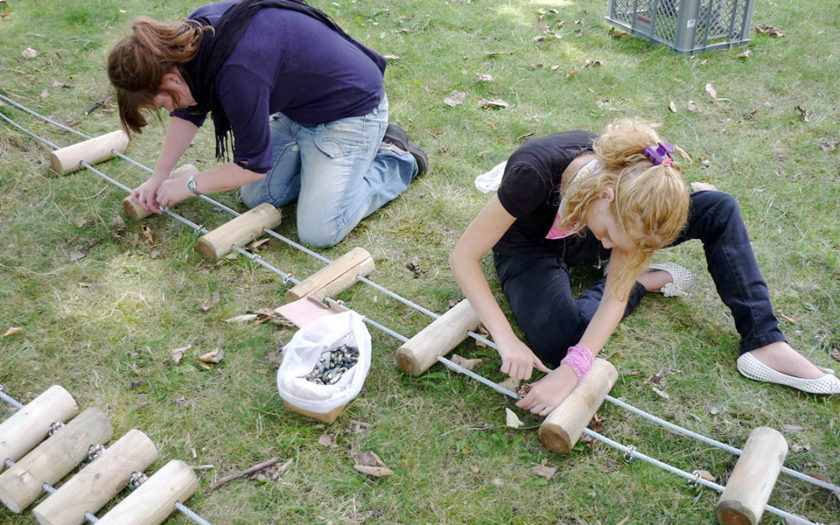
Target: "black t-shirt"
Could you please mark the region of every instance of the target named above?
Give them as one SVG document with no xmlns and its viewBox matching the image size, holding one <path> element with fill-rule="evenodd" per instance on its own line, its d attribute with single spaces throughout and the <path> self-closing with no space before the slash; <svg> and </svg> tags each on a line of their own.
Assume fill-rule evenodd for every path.
<svg viewBox="0 0 840 525">
<path fill-rule="evenodd" d="M 553 134 L 528 141 L 510 156 L 497 194 L 501 204 L 516 220 L 494 247 L 494 252 L 500 255 L 528 252 L 551 252 L 560 241 L 545 238 L 551 227 L 561 200 L 560 190 L 562 173 L 574 159 L 583 153 L 592 151 L 592 144 L 596 136 L 586 131 L 570 131 Z"/>
</svg>

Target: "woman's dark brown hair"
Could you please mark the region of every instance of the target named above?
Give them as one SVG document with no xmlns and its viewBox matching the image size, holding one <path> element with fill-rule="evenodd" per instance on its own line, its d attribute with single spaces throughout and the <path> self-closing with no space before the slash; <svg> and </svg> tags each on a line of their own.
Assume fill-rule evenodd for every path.
<svg viewBox="0 0 840 525">
<path fill-rule="evenodd" d="M 141 132 L 141 128 L 148 124 L 140 109 L 151 107 L 154 96 L 163 91 L 178 99 L 175 93 L 161 88 L 164 75 L 180 64 L 188 62 L 194 58 L 199 48 L 206 27 L 195 21 L 189 19 L 176 23 L 165 23 L 146 17 L 138 17 L 131 24 L 131 35 L 124 38 L 113 47 L 108 59 L 108 74 L 110 81 L 116 90 L 121 122 L 126 132 Z"/>
</svg>

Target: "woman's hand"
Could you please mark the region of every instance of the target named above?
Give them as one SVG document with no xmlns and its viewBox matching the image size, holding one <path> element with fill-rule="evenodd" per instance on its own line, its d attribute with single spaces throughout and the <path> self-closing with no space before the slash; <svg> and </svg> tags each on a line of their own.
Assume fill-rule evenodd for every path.
<svg viewBox="0 0 840 525">
<path fill-rule="evenodd" d="M 532 384 L 529 393 L 517 402 L 515 406 L 540 416 L 546 416 L 552 411 L 565 399 L 578 383 L 578 379 L 574 371 L 567 365 L 562 365 L 538 381 Z"/>
<path fill-rule="evenodd" d="M 157 192 L 157 204 L 162 208 L 169 208 L 177 204 L 182 201 L 194 196 L 194 195 L 187 187 L 187 178 L 183 177 L 182 178 L 168 179 L 161 184 Z"/>
<path fill-rule="evenodd" d="M 512 337 L 504 341 L 496 340 L 498 352 L 502 360 L 500 371 L 520 380 L 529 380 L 532 375 L 533 367 L 545 373 L 547 368 L 528 346 L 511 333 Z"/>
<path fill-rule="evenodd" d="M 130 199 L 140 204 L 144 208 L 149 211 L 160 214 L 161 210 L 158 206 L 158 191 L 165 178 L 153 174 L 149 179 L 131 192 Z"/>
</svg>

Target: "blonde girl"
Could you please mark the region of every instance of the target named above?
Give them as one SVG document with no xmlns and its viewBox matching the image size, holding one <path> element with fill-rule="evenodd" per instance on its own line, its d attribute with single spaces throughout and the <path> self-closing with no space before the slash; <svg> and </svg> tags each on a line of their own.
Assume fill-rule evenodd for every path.
<svg viewBox="0 0 840 525">
<path fill-rule="evenodd" d="M 840 382 L 830 370 L 818 368 L 790 347 L 780 330 L 770 302 L 766 283 L 760 275 L 736 200 L 718 191 L 687 192 L 675 154 L 683 151 L 661 140 L 653 128 L 639 121 L 621 120 L 610 124 L 599 138 L 585 131 L 562 132 L 531 140 L 510 156 L 498 191 L 465 231 L 450 256 L 450 264 L 458 283 L 496 342 L 502 362 L 501 371 L 521 380 L 531 379 L 533 368 L 547 373 L 546 363 L 555 369 L 534 383 L 518 407 L 545 416 L 559 404 L 583 376 L 622 318 L 631 313 L 648 291 L 661 291 L 669 295 L 682 295 L 691 282 L 690 273 L 675 265 L 648 266 L 654 250 L 697 238 L 703 243 L 709 269 L 722 300 L 730 309 L 742 343 L 737 369 L 752 379 L 780 383 L 811 393 L 840 393 Z M 496 301 L 481 270 L 480 261 L 491 248 L 501 286 L 528 344 L 519 339 Z M 572 266 L 608 263 L 608 276 L 574 299 L 568 276 Z"/>
</svg>

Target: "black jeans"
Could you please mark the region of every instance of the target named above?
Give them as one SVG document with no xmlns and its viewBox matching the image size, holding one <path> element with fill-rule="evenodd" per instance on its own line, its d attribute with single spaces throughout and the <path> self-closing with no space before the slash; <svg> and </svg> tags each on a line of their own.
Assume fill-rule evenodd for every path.
<svg viewBox="0 0 840 525">
<path fill-rule="evenodd" d="M 605 279 L 600 280 L 576 299 L 572 296 L 569 275 L 570 266 L 608 261 L 609 253 L 592 234 L 575 236 L 554 241 L 544 253 L 500 254 L 494 252 L 494 261 L 501 284 L 516 319 L 533 351 L 542 359 L 557 367 L 569 347 L 577 343 L 594 315 L 604 291 Z M 703 191 L 691 194 L 689 217 L 685 229 L 672 245 L 696 238 L 703 243 L 708 268 L 720 297 L 731 312 L 741 340 L 741 354 L 774 342 L 785 340 L 772 309 L 767 286 L 759 271 L 737 202 L 731 195 L 714 191 Z M 637 307 L 646 292 L 641 283 L 636 283 L 628 298 L 625 317 Z"/>
</svg>

